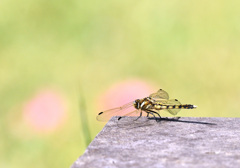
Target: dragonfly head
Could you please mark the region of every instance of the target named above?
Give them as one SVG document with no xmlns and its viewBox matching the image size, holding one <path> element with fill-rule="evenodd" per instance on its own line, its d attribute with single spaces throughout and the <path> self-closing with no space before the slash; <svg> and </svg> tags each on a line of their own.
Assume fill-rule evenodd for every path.
<svg viewBox="0 0 240 168">
<path fill-rule="evenodd" d="M 135 105 L 133 106 L 137 109 L 141 108 L 140 107 L 140 99 L 136 99 L 133 104 Z"/>
</svg>

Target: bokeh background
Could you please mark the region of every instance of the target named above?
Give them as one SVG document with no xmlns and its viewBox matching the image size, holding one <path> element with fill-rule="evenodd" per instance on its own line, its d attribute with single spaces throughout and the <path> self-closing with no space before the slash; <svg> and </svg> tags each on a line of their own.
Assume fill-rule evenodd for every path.
<svg viewBox="0 0 240 168">
<path fill-rule="evenodd" d="M 203 0 L 187 1 L 127 0 L 84 1 L 76 0 L 37 0 L 33 1 L 27 0 L 0 0 L 0 149 L 0 167 L 9 168 L 33 167 L 37 168 L 50 167 L 69 167 L 84 151 L 89 143 L 103 127 L 105 123 L 98 122 L 95 117 L 102 110 L 126 103 L 136 98 L 144 97 L 161 88 L 167 91 L 172 98 L 177 98 L 183 103 L 192 103 L 199 107 L 195 110 L 183 110 L 178 114 L 182 116 L 203 117 L 240 117 L 239 107 L 240 95 L 240 77 L 239 73 L 240 49 L 240 1 L 232 0 L 215 0 L 209 1 Z"/>
</svg>

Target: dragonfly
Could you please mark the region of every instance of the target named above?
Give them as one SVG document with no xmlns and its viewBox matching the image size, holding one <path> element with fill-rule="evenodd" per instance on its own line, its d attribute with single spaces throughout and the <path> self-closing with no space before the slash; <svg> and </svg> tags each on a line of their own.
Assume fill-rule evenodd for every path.
<svg viewBox="0 0 240 168">
<path fill-rule="evenodd" d="M 169 99 L 169 96 L 167 92 L 161 89 L 160 89 L 156 92 L 151 94 L 147 97 L 141 99 L 137 99 L 131 102 L 119 107 L 100 112 L 97 116 L 97 120 L 100 121 L 108 121 L 111 117 L 115 116 L 119 116 L 118 120 L 122 119 L 122 117 L 127 116 L 134 116 L 138 115 L 138 117 L 136 120 L 142 117 L 143 113 L 145 113 L 148 117 L 151 115 L 157 120 L 161 119 L 160 112 L 161 111 L 163 110 L 168 112 L 173 115 L 175 115 L 182 109 L 194 109 L 198 107 L 196 105 L 188 104 L 182 104 L 176 99 Z"/>
</svg>

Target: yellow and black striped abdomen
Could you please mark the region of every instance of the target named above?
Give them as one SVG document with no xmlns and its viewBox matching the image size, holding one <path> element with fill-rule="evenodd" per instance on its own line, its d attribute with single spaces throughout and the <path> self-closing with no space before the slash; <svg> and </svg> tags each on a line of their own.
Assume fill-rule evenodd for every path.
<svg viewBox="0 0 240 168">
<path fill-rule="evenodd" d="M 156 110 L 169 109 L 192 109 L 197 107 L 195 106 L 190 104 L 178 105 L 167 105 L 163 104 L 165 105 L 161 104 L 155 104 L 154 107 Z"/>
</svg>

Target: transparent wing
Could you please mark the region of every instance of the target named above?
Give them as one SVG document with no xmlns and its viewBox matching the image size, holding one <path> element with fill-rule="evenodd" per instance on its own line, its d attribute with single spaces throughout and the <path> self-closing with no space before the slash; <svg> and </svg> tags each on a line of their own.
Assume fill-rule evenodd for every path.
<svg viewBox="0 0 240 168">
<path fill-rule="evenodd" d="M 119 117 L 117 123 L 118 127 L 123 128 L 127 128 L 127 129 L 131 128 L 135 128 L 149 125 L 153 125 L 147 121 L 149 121 L 147 117 L 146 118 L 146 113 L 143 112 L 142 115 L 143 116 L 139 118 L 141 110 L 134 110 L 129 113 L 125 114 L 126 115 Z M 126 116 L 138 116 L 136 117 L 124 117 Z"/>
<path fill-rule="evenodd" d="M 173 99 L 166 101 L 167 102 L 163 105 L 177 105 L 177 106 L 182 104 L 176 99 Z M 164 109 L 173 115 L 175 115 L 182 109 L 178 108 L 174 108 L 176 109 Z"/>
<path fill-rule="evenodd" d="M 107 121 L 113 116 L 123 116 L 132 114 L 136 110 L 133 105 L 134 102 L 129 102 L 131 103 L 128 103 L 122 106 L 115 108 L 104 111 L 99 113 L 96 118 L 99 121 Z"/>
<path fill-rule="evenodd" d="M 135 111 L 130 111 L 130 112 L 123 115 L 121 115 L 121 118 L 128 116 L 136 116 L 140 115 L 140 113 L 138 109 L 133 110 Z M 119 117 L 119 119 L 120 119 L 120 118 Z"/>
<path fill-rule="evenodd" d="M 161 89 L 159 89 L 156 93 L 150 94 L 149 97 L 157 101 L 166 100 L 164 99 L 168 100 L 169 98 L 169 96 L 167 92 Z"/>
</svg>

